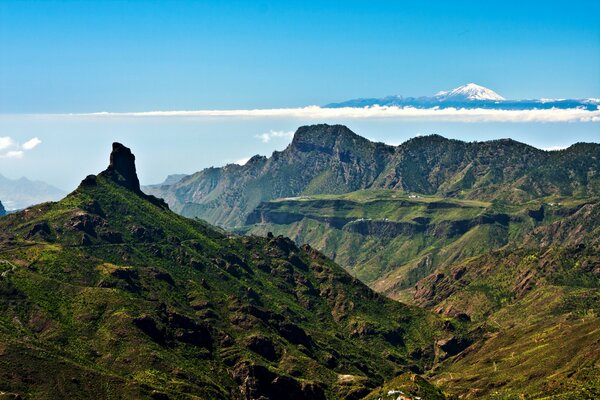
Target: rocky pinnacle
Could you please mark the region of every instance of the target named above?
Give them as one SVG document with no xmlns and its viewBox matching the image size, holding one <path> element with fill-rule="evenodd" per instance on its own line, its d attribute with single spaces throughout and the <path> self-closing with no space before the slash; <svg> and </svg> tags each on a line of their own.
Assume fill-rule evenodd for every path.
<svg viewBox="0 0 600 400">
<path fill-rule="evenodd" d="M 112 179 L 116 183 L 133 191 L 140 192 L 140 185 L 135 166 L 135 157 L 132 153 L 131 150 L 120 143 L 116 142 L 112 144 L 112 151 L 110 155 L 110 163 L 104 174 Z"/>
</svg>

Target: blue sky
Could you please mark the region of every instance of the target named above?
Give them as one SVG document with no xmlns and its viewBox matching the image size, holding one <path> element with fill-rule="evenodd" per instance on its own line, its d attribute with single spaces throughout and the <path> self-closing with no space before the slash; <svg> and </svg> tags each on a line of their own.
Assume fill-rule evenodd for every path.
<svg viewBox="0 0 600 400">
<path fill-rule="evenodd" d="M 290 142 L 287 134 L 265 142 L 259 136 L 270 131 L 288 132 L 303 124 L 316 122 L 347 123 L 362 135 L 396 144 L 420 133 L 435 133 L 466 140 L 482 140 L 508 136 L 541 147 L 563 146 L 579 141 L 600 141 L 600 123 L 473 123 L 389 120 L 349 120 L 341 118 L 209 118 L 76 118 L 64 116 L 43 117 L 48 113 L 126 112 L 172 110 L 276 108 L 324 104 L 354 98 L 399 94 L 411 96 L 428 95 L 473 81 L 490 88 L 507 98 L 600 98 L 600 1 L 270 1 L 4 1 L 0 2 L 0 138 L 11 138 L 11 151 L 22 152 L 20 157 L 0 157 L 0 173 L 13 177 L 24 175 L 70 189 L 86 174 L 105 166 L 109 142 L 119 139 L 132 146 L 145 167 L 141 174 L 143 183 L 158 182 L 168 173 L 192 172 L 210 165 L 220 165 L 258 153 L 267 155 Z M 26 151 L 19 146 L 36 137 L 42 143 Z"/>
<path fill-rule="evenodd" d="M 364 96 L 381 96 L 390 94 L 425 95 L 473 81 L 493 89 L 508 98 L 573 97 L 600 97 L 600 1 L 280 1 L 276 2 L 246 1 L 1 1 L 0 8 L 0 112 L 51 112 L 134 111 L 162 109 L 279 107 L 318 104 Z"/>
</svg>

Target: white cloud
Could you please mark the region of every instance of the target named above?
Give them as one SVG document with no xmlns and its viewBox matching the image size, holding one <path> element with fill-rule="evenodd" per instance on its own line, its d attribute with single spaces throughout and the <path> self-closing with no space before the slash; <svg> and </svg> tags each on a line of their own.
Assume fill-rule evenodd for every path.
<svg viewBox="0 0 600 400">
<path fill-rule="evenodd" d="M 274 138 L 286 138 L 290 139 L 293 137 L 294 133 L 293 131 L 275 131 L 271 130 L 271 131 L 263 133 L 255 136 L 260 139 L 263 143 L 267 143 L 269 142 Z"/>
<path fill-rule="evenodd" d="M 43 142 L 38 138 L 36 137 L 33 138 L 23 144 L 22 147 L 25 150 L 31 150 Z"/>
<path fill-rule="evenodd" d="M 10 137 L 0 137 L 0 149 L 6 152 L 0 155 L 0 158 L 23 158 L 25 151 L 31 150 L 36 147 L 42 142 L 39 138 L 35 137 L 27 141 L 21 145 Z"/>
<path fill-rule="evenodd" d="M 13 145 L 14 143 L 13 139 L 9 137 L 0 137 L 0 150 L 2 150 L 9 147 Z"/>
<path fill-rule="evenodd" d="M 21 150 L 12 150 L 2 155 L 0 155 L 0 158 L 22 158 L 24 154 L 25 153 Z"/>
<path fill-rule="evenodd" d="M 240 165 L 244 165 L 249 161 L 251 157 L 244 157 L 246 158 L 242 158 L 234 162 L 236 164 Z"/>
<path fill-rule="evenodd" d="M 552 151 L 563 150 L 569 147 L 570 146 L 564 146 L 556 145 L 558 146 L 555 146 L 545 147 L 541 149 L 547 151 Z"/>
<path fill-rule="evenodd" d="M 600 109 L 592 111 L 581 109 L 543 109 L 515 110 L 448 108 L 434 108 L 422 109 L 411 107 L 383 106 L 375 106 L 360 108 L 345 107 L 341 108 L 322 108 L 317 105 L 299 108 L 220 110 L 164 111 L 110 113 L 106 112 L 86 114 L 65 114 L 65 116 L 106 118 L 113 117 L 172 117 L 199 118 L 220 117 L 265 118 L 296 118 L 322 120 L 327 119 L 394 119 L 440 121 L 453 122 L 545 122 L 549 123 L 562 122 L 600 122 Z M 267 142 L 273 138 L 269 132 L 257 136 L 262 140 Z"/>
</svg>

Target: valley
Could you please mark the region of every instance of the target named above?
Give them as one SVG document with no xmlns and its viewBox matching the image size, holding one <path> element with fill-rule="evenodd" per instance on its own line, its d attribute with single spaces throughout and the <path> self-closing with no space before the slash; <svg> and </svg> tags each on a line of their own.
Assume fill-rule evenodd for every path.
<svg viewBox="0 0 600 400">
<path fill-rule="evenodd" d="M 510 140 L 466 143 L 435 136 L 415 138 L 396 147 L 370 142 L 340 126 L 319 125 L 299 128 L 289 147 L 269 158 L 256 156 L 244 166 L 233 165 L 202 171 L 169 185 L 155 186 L 150 192 L 163 197 L 183 215 L 202 218 L 243 235 L 271 237 L 280 235 L 319 250 L 382 295 L 468 324 L 469 338 L 449 342 L 458 354 L 447 356 L 437 350 L 438 363 L 424 375 L 449 395 L 508 398 L 524 396 L 543 398 L 550 394 L 567 398 L 585 398 L 598 392 L 599 376 L 598 290 L 600 286 L 599 251 L 600 190 L 598 174 L 600 167 L 600 145 L 582 142 L 562 151 L 547 152 Z"/>
<path fill-rule="evenodd" d="M 0 218 L 0 388 L 6 398 L 88 398 L 93 394 L 104 398 L 341 399 L 379 398 L 400 393 L 424 399 L 480 398 L 591 398 L 600 392 L 599 246 L 598 145 L 582 143 L 555 155 L 508 141 L 482 144 L 484 150 L 468 150 L 472 145 L 432 136 L 395 148 L 367 141 L 339 126 L 301 127 L 290 148 L 269 158 L 255 157 L 247 167 L 231 166 L 182 177 L 143 190 L 162 193 L 165 200 L 142 191 L 131 150 L 115 142 L 107 170 L 84 178 L 77 189 L 58 202 L 43 203 Z M 203 201 L 202 189 L 209 191 L 210 203 L 181 203 L 176 196 L 191 195 Z M 230 230 L 184 214 L 203 211 Z M 453 150 L 488 157 L 463 160 Z M 489 145 L 509 158 L 489 156 Z M 548 163 L 561 164 L 560 174 L 550 172 Z M 406 159 L 425 163 L 407 168 Z M 443 162 L 435 154 L 446 154 Z M 182 215 L 171 211 L 168 202 Z"/>
</svg>

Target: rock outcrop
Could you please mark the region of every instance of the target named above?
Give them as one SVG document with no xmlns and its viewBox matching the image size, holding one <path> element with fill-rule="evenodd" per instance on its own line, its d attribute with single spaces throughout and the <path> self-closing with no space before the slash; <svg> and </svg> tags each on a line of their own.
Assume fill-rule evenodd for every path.
<svg viewBox="0 0 600 400">
<path fill-rule="evenodd" d="M 115 141 L 112 145 L 112 151 L 110 155 L 110 163 L 106 170 L 105 170 L 98 175 L 102 176 L 127 189 L 133 192 L 154 204 L 162 208 L 168 208 L 167 203 L 163 200 L 151 195 L 147 195 L 141 191 L 139 179 L 137 175 L 135 163 L 135 157 L 129 148 Z M 90 175 L 83 180 L 81 185 L 86 186 L 92 186 L 96 184 L 96 176 Z"/>
<path fill-rule="evenodd" d="M 175 211 L 189 217 L 199 217 L 209 222 L 230 228 L 240 226 L 261 202 L 281 198 L 317 194 L 339 194 L 364 189 L 393 189 L 424 194 L 482 200 L 500 199 L 518 204 L 548 195 L 581 196 L 598 193 L 598 178 L 600 145 L 592 143 L 577 144 L 560 152 L 547 152 L 510 139 L 468 143 L 435 135 L 414 138 L 397 146 L 372 142 L 356 134 L 345 126 L 320 124 L 298 128 L 290 145 L 282 151 L 276 151 L 269 157 L 255 156 L 242 166 L 231 164 L 221 168 L 209 168 L 186 177 L 172 184 L 155 185 L 143 188 L 146 192 L 165 199 Z"/>
<path fill-rule="evenodd" d="M 110 163 L 107 169 L 101 174 L 113 180 L 116 183 L 135 192 L 140 192 L 140 184 L 137 176 L 135 164 L 135 157 L 132 153 L 131 150 L 120 143 L 116 142 L 112 144 L 112 151 L 110 155 Z"/>
</svg>

